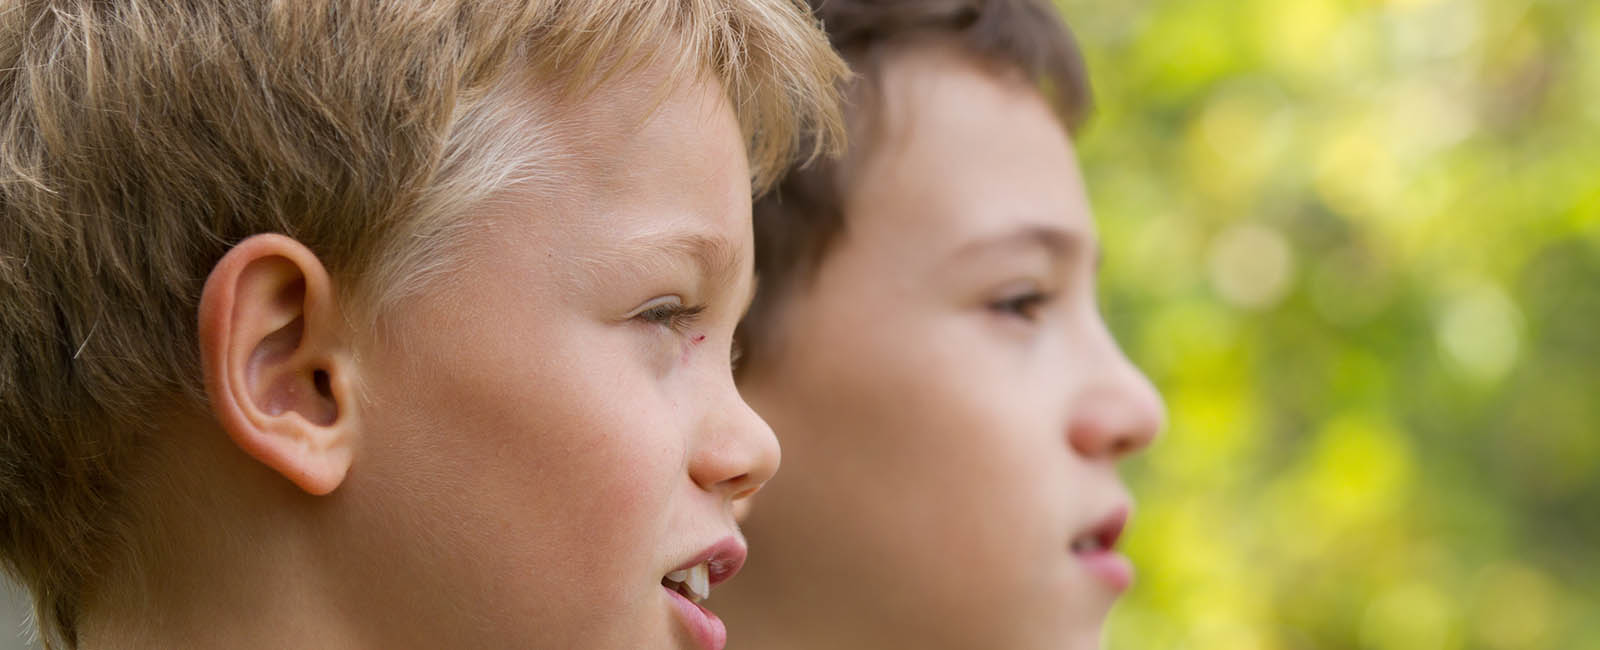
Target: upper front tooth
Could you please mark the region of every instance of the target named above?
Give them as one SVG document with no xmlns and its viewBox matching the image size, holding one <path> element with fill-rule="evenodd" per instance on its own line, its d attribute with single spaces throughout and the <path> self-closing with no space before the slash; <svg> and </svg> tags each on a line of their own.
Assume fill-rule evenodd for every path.
<svg viewBox="0 0 1600 650">
<path fill-rule="evenodd" d="M 669 573 L 665 576 L 667 580 L 678 583 L 684 583 L 690 574 L 690 569 L 684 569 L 682 570 L 677 570 Z"/>
<path fill-rule="evenodd" d="M 703 563 L 694 567 L 688 571 L 688 578 L 686 585 L 697 601 L 709 597 L 710 588 L 708 566 Z"/>
</svg>

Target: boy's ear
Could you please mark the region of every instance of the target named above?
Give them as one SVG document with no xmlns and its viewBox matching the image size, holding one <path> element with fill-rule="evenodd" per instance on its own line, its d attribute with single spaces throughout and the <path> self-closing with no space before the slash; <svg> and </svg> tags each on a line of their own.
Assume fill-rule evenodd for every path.
<svg viewBox="0 0 1600 650">
<path fill-rule="evenodd" d="M 205 383 L 213 414 L 239 448 L 314 496 L 330 493 L 342 483 L 352 462 L 357 428 L 353 391 L 356 369 L 328 272 L 314 254 L 296 240 L 275 233 L 249 237 L 228 251 L 209 274 L 200 302 L 199 345 Z"/>
</svg>

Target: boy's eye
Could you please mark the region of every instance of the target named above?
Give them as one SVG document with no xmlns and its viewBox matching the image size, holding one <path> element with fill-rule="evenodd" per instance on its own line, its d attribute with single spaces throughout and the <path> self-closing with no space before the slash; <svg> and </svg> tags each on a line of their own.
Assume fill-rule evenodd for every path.
<svg viewBox="0 0 1600 650">
<path fill-rule="evenodd" d="M 682 332 L 692 325 L 698 316 L 705 311 L 704 306 L 692 306 L 684 305 L 677 297 L 670 297 L 660 299 L 637 313 L 633 318 L 647 323 L 664 326 L 677 332 Z"/>
<path fill-rule="evenodd" d="M 1037 321 L 1039 316 L 1038 312 L 1052 297 L 1043 291 L 1028 291 L 1003 298 L 989 303 L 988 308 L 992 311 L 1003 315 L 1019 317 L 1029 321 Z"/>
</svg>

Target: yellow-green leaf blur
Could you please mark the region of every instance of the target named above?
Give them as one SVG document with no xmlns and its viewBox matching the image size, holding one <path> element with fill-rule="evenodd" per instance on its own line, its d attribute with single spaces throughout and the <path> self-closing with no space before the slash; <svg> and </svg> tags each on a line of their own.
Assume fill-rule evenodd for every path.
<svg viewBox="0 0 1600 650">
<path fill-rule="evenodd" d="M 1103 279 L 1103 308 L 1129 354 L 1157 381 L 1169 404 L 1172 427 L 1127 473 L 1141 504 L 1127 541 L 1141 579 L 1112 616 L 1109 649 L 1282 650 L 1361 648 L 1404 650 L 1600 649 L 1600 2 L 1578 0 L 1057 0 L 1087 53 L 1099 109 L 1077 138 L 1109 257 Z"/>
</svg>

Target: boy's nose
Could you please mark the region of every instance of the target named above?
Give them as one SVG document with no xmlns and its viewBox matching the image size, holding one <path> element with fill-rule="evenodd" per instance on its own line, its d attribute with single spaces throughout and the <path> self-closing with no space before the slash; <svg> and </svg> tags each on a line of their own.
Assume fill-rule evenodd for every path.
<svg viewBox="0 0 1600 650">
<path fill-rule="evenodd" d="M 1112 342 L 1108 353 L 1109 367 L 1102 373 L 1086 382 L 1075 397 L 1068 435 L 1069 443 L 1076 452 L 1087 458 L 1105 458 L 1114 462 L 1147 447 L 1165 426 L 1165 409 L 1161 397 L 1152 384 Z"/>
<path fill-rule="evenodd" d="M 703 490 L 722 494 L 731 500 L 746 498 L 758 491 L 776 472 L 781 454 L 778 442 L 770 426 L 729 387 L 732 398 L 706 419 L 707 426 L 691 459 L 689 470 L 691 477 Z"/>
</svg>

